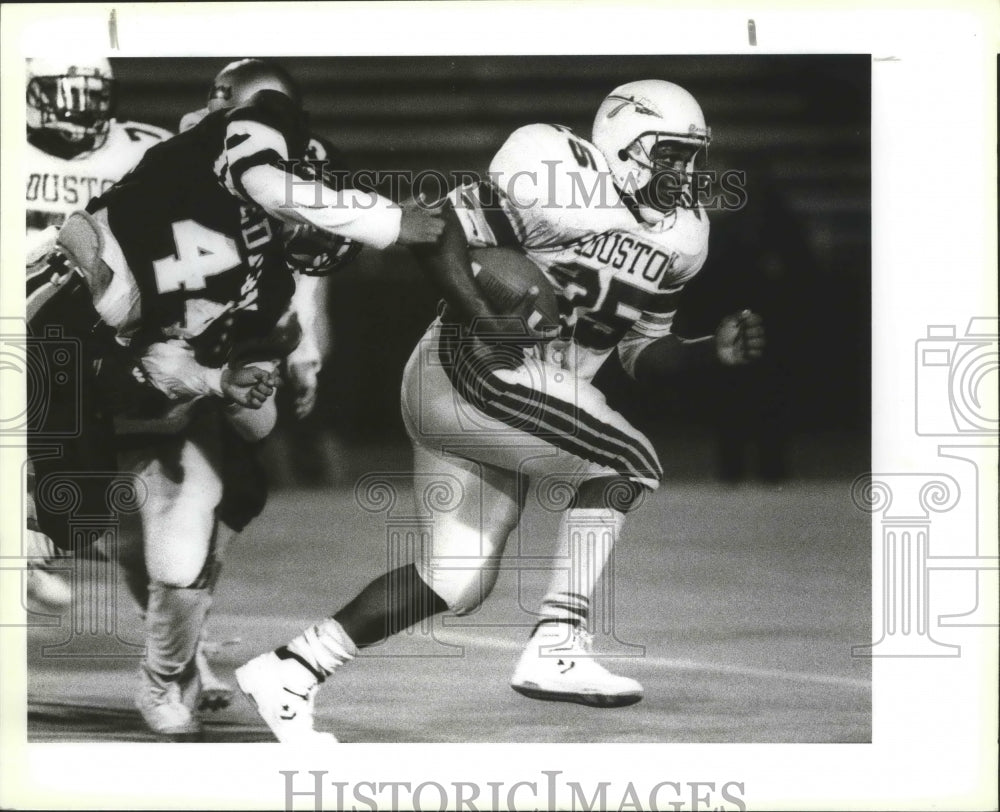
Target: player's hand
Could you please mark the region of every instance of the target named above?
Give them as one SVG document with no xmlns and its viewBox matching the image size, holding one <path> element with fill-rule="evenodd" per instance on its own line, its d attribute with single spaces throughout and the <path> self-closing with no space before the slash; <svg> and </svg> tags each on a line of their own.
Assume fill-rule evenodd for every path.
<svg viewBox="0 0 1000 812">
<path fill-rule="evenodd" d="M 761 316 L 749 310 L 744 310 L 739 313 L 725 317 L 720 324 L 715 334 L 716 352 L 721 362 L 726 365 L 741 365 L 755 361 L 763 355 L 765 344 L 765 332 Z"/>
<path fill-rule="evenodd" d="M 224 394 L 229 400 L 249 409 L 259 409 L 273 393 L 277 382 L 276 373 L 268 371 L 256 366 L 249 365 L 235 368 L 226 367 L 223 371 L 221 377 L 221 387 Z"/>
<path fill-rule="evenodd" d="M 535 309 L 535 303 L 540 294 L 540 289 L 533 284 L 509 313 L 482 315 L 474 317 L 470 325 L 470 334 L 485 341 L 506 342 L 513 341 L 518 344 L 522 338 L 525 343 L 531 344 L 554 338 L 559 327 L 546 324 L 544 317 Z"/>
<path fill-rule="evenodd" d="M 441 215 L 443 208 L 443 202 L 433 207 L 415 200 L 408 200 L 401 204 L 402 211 L 398 238 L 397 243 L 404 246 L 436 243 L 444 232 L 445 222 Z"/>
<path fill-rule="evenodd" d="M 288 384 L 293 395 L 294 412 L 296 417 L 301 420 L 309 415 L 314 409 L 317 396 L 318 374 L 321 365 L 315 361 L 306 361 L 302 362 L 287 362 L 287 369 Z"/>
</svg>

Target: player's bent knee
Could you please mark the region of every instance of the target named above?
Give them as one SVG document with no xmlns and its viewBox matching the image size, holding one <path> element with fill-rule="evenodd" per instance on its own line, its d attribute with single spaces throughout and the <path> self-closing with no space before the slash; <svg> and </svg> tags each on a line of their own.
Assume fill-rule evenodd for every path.
<svg viewBox="0 0 1000 812">
<path fill-rule="evenodd" d="M 155 571 L 150 567 L 149 576 L 151 581 L 162 585 L 168 588 L 181 589 L 190 588 L 196 584 L 205 566 L 204 560 L 199 566 L 190 566 L 166 568 L 159 568 Z"/>
<path fill-rule="evenodd" d="M 206 561 L 211 557 L 208 540 L 202 545 L 192 545 L 188 547 L 177 546 L 152 548 L 147 545 L 145 552 L 147 570 L 150 580 L 175 588 L 186 588 L 196 582 L 206 565 Z"/>
<path fill-rule="evenodd" d="M 589 478 L 578 486 L 576 506 L 582 508 L 609 508 L 624 513 L 629 512 L 640 504 L 649 487 L 635 480 L 617 476 Z"/>
</svg>

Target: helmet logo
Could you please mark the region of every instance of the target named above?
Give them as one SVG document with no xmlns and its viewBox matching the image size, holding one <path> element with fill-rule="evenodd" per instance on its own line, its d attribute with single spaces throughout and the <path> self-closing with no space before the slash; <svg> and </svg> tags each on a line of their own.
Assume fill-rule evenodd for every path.
<svg viewBox="0 0 1000 812">
<path fill-rule="evenodd" d="M 629 106 L 634 106 L 637 113 L 645 115 L 658 116 L 659 114 L 645 103 L 631 96 L 627 97 L 611 95 L 607 99 L 620 101 L 621 103 L 608 112 L 607 117 L 612 118 L 614 117 L 625 108 Z"/>
</svg>

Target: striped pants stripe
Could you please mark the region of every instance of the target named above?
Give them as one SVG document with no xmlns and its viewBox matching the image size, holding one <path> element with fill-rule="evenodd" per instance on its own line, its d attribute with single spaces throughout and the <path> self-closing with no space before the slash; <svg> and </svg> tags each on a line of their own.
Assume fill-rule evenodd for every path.
<svg viewBox="0 0 1000 812">
<path fill-rule="evenodd" d="M 566 371 L 542 360 L 528 359 L 513 369 L 494 367 L 447 339 L 450 328 L 435 322 L 413 352 L 404 374 L 402 398 L 404 420 L 413 443 L 529 475 L 563 474 L 570 477 L 620 476 L 655 490 L 663 474 L 657 455 L 646 437 L 607 404 L 603 395 L 588 382 L 578 380 Z"/>
</svg>

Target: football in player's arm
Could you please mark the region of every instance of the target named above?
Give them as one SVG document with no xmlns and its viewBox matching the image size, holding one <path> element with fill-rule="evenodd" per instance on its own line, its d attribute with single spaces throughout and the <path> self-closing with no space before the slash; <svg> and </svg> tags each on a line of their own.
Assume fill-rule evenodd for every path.
<svg viewBox="0 0 1000 812">
<path fill-rule="evenodd" d="M 718 364 L 730 366 L 750 363 L 762 356 L 766 343 L 763 319 L 749 309 L 723 318 L 713 335 L 692 339 L 683 338 L 672 333 L 655 337 L 646 334 L 641 322 L 619 340 L 618 350 L 626 370 L 635 380 L 644 381 L 660 377 L 691 367 Z M 498 312 L 476 283 L 469 257 L 469 240 L 452 204 L 448 201 L 442 214 L 444 230 L 440 240 L 433 244 L 415 246 L 411 249 L 428 278 L 460 321 L 491 334 L 507 331 L 533 331 L 527 324 L 517 324 L 509 318 L 520 314 Z M 659 315 L 657 321 L 672 323 L 673 312 Z M 493 208 L 491 217 L 502 216 L 498 208 Z M 550 337 L 536 332 L 539 342 Z M 501 195 L 500 190 L 492 189 L 486 194 Z"/>
<path fill-rule="evenodd" d="M 707 359 L 725 364 L 749 362 L 763 350 L 762 326 L 756 316 L 744 312 L 724 321 L 714 336 L 694 342 L 675 339 L 671 333 L 678 292 L 701 268 L 707 255 L 708 219 L 702 208 L 684 202 L 695 158 L 711 139 L 699 105 L 685 89 L 659 79 L 626 84 L 611 93 L 596 113 L 593 144 L 558 125 L 533 124 L 513 132 L 490 163 L 490 182 L 458 188 L 450 197 L 440 240 L 412 250 L 448 304 L 409 358 L 402 380 L 402 417 L 413 445 L 416 482 L 443 476 L 457 484 L 456 504 L 433 514 L 434 528 L 414 561 L 379 576 L 329 618 L 310 626 L 300 636 L 236 669 L 237 681 L 279 740 L 322 743 L 330 737 L 312 728 L 314 695 L 325 679 L 364 649 L 418 621 L 444 611 L 467 615 L 481 604 L 495 584 L 503 549 L 523 510 L 523 478 L 564 483 L 572 493 L 557 528 L 553 559 L 571 564 L 553 573 L 534 630 L 509 683 L 514 690 L 532 698 L 616 708 L 640 701 L 644 691 L 635 679 L 610 673 L 592 656 L 588 631 L 591 597 L 630 511 L 659 484 L 664 472 L 651 442 L 607 403 L 592 378 L 615 350 L 630 375 L 661 374 L 682 364 Z M 508 262 L 487 272 L 488 284 L 478 284 L 469 248 L 519 248 L 538 268 L 557 299 L 561 335 L 535 331 L 536 347 L 525 341 L 537 312 L 550 309 L 541 299 L 531 302 L 532 275 L 523 263 Z M 499 306 L 498 287 L 527 294 L 513 306 Z M 475 412 L 474 433 L 462 416 Z"/>
</svg>

